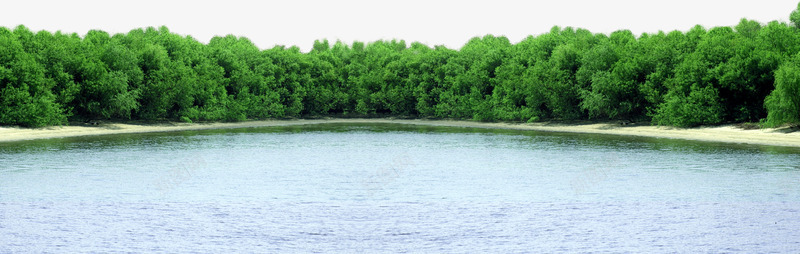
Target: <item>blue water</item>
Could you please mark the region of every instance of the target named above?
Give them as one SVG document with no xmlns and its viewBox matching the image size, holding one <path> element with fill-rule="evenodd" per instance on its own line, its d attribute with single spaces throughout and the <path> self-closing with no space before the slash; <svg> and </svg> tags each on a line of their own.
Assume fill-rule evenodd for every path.
<svg viewBox="0 0 800 254">
<path fill-rule="evenodd" d="M 435 252 L 769 252 L 790 253 L 800 251 L 800 155 L 799 149 L 624 137 L 392 125 L 332 125 L 322 125 L 60 139 L 0 144 L 0 252 Z"/>
</svg>

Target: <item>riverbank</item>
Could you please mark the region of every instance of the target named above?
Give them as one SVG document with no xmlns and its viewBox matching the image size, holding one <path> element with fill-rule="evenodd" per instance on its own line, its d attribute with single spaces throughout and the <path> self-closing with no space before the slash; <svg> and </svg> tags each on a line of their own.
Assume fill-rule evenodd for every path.
<svg viewBox="0 0 800 254">
<path fill-rule="evenodd" d="M 84 136 L 119 134 L 200 130 L 245 128 L 333 123 L 388 123 L 436 126 L 481 128 L 493 128 L 558 132 L 602 134 L 693 140 L 714 142 L 737 143 L 779 146 L 800 147 L 800 131 L 793 131 L 788 128 L 766 129 L 744 129 L 731 125 L 708 127 L 688 128 L 642 125 L 622 125 L 610 122 L 604 123 L 491 123 L 467 121 L 444 120 L 370 119 L 299 119 L 297 120 L 277 120 L 251 121 L 231 123 L 169 123 L 147 124 L 115 123 L 101 123 L 97 125 L 81 125 L 48 127 L 35 129 L 12 127 L 0 127 L 0 142 Z"/>
</svg>

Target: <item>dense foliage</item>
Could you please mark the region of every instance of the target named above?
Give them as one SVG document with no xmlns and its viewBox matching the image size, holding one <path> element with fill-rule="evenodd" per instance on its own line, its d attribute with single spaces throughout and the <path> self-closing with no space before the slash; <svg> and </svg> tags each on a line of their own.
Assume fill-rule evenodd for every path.
<svg viewBox="0 0 800 254">
<path fill-rule="evenodd" d="M 118 119 L 205 121 L 239 121 L 249 119 L 332 116 L 388 116 L 466 119 L 485 121 L 538 121 L 552 119 L 621 119 L 652 122 L 661 125 L 688 126 L 764 120 L 771 125 L 800 122 L 800 30 L 796 24 L 772 22 L 765 25 L 744 19 L 737 26 L 706 29 L 698 25 L 689 31 L 635 35 L 626 30 L 605 34 L 594 34 L 586 30 L 554 27 L 549 33 L 529 37 L 513 45 L 505 37 L 486 36 L 472 39 L 459 50 L 394 40 L 347 44 L 316 41 L 311 52 L 303 53 L 296 47 L 261 50 L 247 39 L 230 36 L 214 38 L 207 44 L 172 33 L 165 27 L 133 30 L 126 34 L 114 34 L 93 30 L 85 36 L 40 31 L 35 33 L 23 26 L 10 29 L 0 27 L 0 125 L 42 126 L 65 124 L 67 120 Z M 792 22 L 800 22 L 799 15 L 791 14 Z"/>
</svg>

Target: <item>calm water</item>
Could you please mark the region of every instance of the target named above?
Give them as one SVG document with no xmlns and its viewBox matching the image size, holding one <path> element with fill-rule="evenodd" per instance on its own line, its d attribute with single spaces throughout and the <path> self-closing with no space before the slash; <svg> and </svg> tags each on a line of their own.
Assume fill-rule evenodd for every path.
<svg viewBox="0 0 800 254">
<path fill-rule="evenodd" d="M 622 137 L 392 125 L 354 125 L 339 124 L 291 127 L 74 138 L 0 144 L 0 252 L 257 252 L 485 252 L 498 253 L 541 252 L 795 252 L 800 250 L 800 149 Z"/>
</svg>

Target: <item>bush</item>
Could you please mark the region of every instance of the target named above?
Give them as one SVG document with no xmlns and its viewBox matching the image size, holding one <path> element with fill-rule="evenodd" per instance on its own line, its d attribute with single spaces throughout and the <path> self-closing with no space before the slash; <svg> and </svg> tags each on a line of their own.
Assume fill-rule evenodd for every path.
<svg viewBox="0 0 800 254">
<path fill-rule="evenodd" d="M 702 125 L 717 124 L 722 121 L 722 109 L 717 90 L 710 86 L 706 86 L 701 88 L 697 85 L 693 85 L 688 96 L 677 92 L 673 91 L 666 96 L 666 102 L 659 107 L 656 114 L 653 119 L 653 122 L 659 125 L 672 125 L 680 127 L 692 127 Z"/>
</svg>

